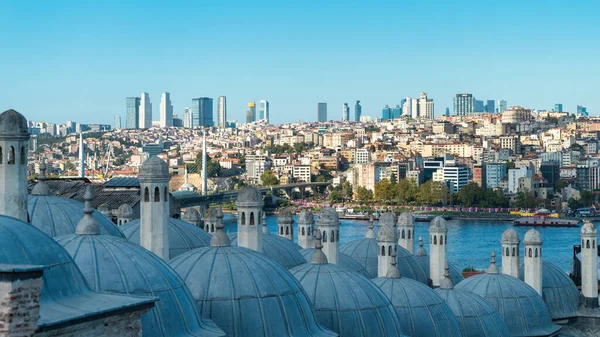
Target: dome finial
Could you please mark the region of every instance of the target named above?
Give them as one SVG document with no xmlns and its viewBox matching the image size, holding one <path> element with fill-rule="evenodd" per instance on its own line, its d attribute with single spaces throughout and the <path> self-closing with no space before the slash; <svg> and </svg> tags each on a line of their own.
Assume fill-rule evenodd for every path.
<svg viewBox="0 0 600 337">
<path fill-rule="evenodd" d="M 399 270 L 396 266 L 397 262 L 395 248 L 393 251 L 392 249 L 391 258 L 392 256 L 391 263 L 390 261 L 391 266 L 388 270 L 386 276 L 386 278 L 395 279 L 397 279 L 401 277 L 400 271 Z"/>
<path fill-rule="evenodd" d="M 79 222 L 76 229 L 76 235 L 100 235 L 100 229 L 99 225 L 92 215 L 94 211 L 91 202 L 93 198 L 92 192 L 91 185 L 88 185 L 84 196 L 85 203 L 83 211 L 84 212 L 84 216 Z"/>
<path fill-rule="evenodd" d="M 322 250 L 323 246 L 321 240 L 322 238 L 320 230 L 316 230 L 315 235 L 315 249 L 316 249 L 312 257 L 311 263 L 314 264 L 327 264 L 328 262 L 326 255 L 324 254 Z"/>
<path fill-rule="evenodd" d="M 365 235 L 365 238 L 376 238 L 376 235 L 374 231 L 374 216 L 372 213 L 369 218 L 369 225 L 368 230 Z"/>
<path fill-rule="evenodd" d="M 270 232 L 267 226 L 266 219 L 266 214 L 263 210 L 262 215 L 262 234 L 265 235 L 270 235 Z"/>
<path fill-rule="evenodd" d="M 453 287 L 453 283 L 451 279 L 450 280 L 449 266 L 447 262 L 445 265 L 444 279 L 440 282 L 440 286 L 438 286 L 442 289 L 452 289 Z"/>
<path fill-rule="evenodd" d="M 40 163 L 40 168 L 39 166 L 40 173 L 38 177 L 38 181 L 36 185 L 34 187 L 31 192 L 32 195 L 36 195 L 47 196 L 51 195 L 51 192 L 46 182 L 46 166 L 45 159 L 42 159 Z"/>
<path fill-rule="evenodd" d="M 213 247 L 217 247 L 230 246 L 231 243 L 229 237 L 225 234 L 224 230 L 223 219 L 223 214 L 222 209 L 220 204 L 219 208 L 216 213 L 216 224 L 215 228 L 216 230 L 211 239 L 210 245 Z"/>
<path fill-rule="evenodd" d="M 419 242 L 419 247 L 415 255 L 418 257 L 425 256 L 427 256 L 427 252 L 424 247 L 423 243 L 423 239 L 420 235 L 418 242 Z"/>
<path fill-rule="evenodd" d="M 490 274 L 497 274 L 499 273 L 498 269 L 496 265 L 496 257 L 495 250 L 492 250 L 491 256 L 490 265 L 487 270 L 487 273 Z"/>
</svg>

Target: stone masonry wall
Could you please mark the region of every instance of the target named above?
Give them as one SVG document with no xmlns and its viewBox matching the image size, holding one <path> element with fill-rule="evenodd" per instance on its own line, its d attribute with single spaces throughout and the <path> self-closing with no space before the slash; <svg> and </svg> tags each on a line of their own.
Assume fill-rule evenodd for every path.
<svg viewBox="0 0 600 337">
<path fill-rule="evenodd" d="M 55 330 L 35 334 L 34 337 L 123 337 L 142 337 L 141 315 L 148 310 L 144 310 L 120 315 L 74 325 Z"/>
<path fill-rule="evenodd" d="M 11 282 L 5 279 L 0 282 L 0 336 L 5 337 L 27 337 L 32 336 L 36 329 L 39 316 L 39 300 L 41 292 L 42 282 L 41 278 L 20 280 L 16 279 Z"/>
</svg>

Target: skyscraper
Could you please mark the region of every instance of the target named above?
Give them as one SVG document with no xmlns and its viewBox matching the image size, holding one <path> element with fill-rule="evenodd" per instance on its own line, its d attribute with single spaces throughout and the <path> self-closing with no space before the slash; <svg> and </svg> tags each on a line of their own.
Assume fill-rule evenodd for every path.
<svg viewBox="0 0 600 337">
<path fill-rule="evenodd" d="M 479 113 L 485 112 L 484 111 L 484 104 L 483 100 L 475 100 L 475 103 L 474 112 Z"/>
<path fill-rule="evenodd" d="M 412 117 L 412 98 L 408 97 L 407 97 L 402 101 L 404 102 L 402 106 L 403 111 L 402 114 L 403 116 Z"/>
<path fill-rule="evenodd" d="M 586 107 L 581 105 L 577 105 L 577 116 L 580 117 L 587 117 L 589 116 Z"/>
<path fill-rule="evenodd" d="M 342 120 L 344 121 L 348 121 L 350 118 L 350 109 L 348 105 L 348 103 L 344 103 L 342 109 Z"/>
<path fill-rule="evenodd" d="M 126 97 L 126 128 L 131 129 L 135 129 L 139 128 L 139 119 L 140 97 Z"/>
<path fill-rule="evenodd" d="M 382 110 L 382 120 L 388 120 L 392 119 L 392 109 L 387 105 L 386 104 Z"/>
<path fill-rule="evenodd" d="M 250 123 L 254 122 L 254 118 L 253 113 L 249 108 L 246 112 L 246 123 Z"/>
<path fill-rule="evenodd" d="M 261 100 L 259 103 L 259 117 L 261 120 L 265 120 L 267 123 L 267 125 L 270 121 L 270 115 L 269 106 L 269 102 L 265 100 Z"/>
<path fill-rule="evenodd" d="M 468 116 L 472 115 L 475 110 L 475 100 L 472 94 L 466 93 L 457 94 L 454 98 L 454 102 L 453 113 L 454 115 L 463 116 Z"/>
<path fill-rule="evenodd" d="M 393 109 L 391 118 L 394 119 L 400 118 L 402 115 L 402 107 L 401 109 L 400 105 L 396 105 Z"/>
<path fill-rule="evenodd" d="M 419 100 L 417 99 L 412 99 L 410 100 L 411 106 L 411 118 L 416 119 L 419 117 Z M 407 101 L 408 103 L 408 99 L 407 97 Z"/>
<path fill-rule="evenodd" d="M 209 127 L 213 126 L 213 99 L 206 97 L 201 97 L 192 99 L 192 128 L 201 127 Z"/>
<path fill-rule="evenodd" d="M 555 103 L 554 111 L 557 112 L 563 112 L 563 104 L 559 103 L 557 103 L 556 105 Z"/>
<path fill-rule="evenodd" d="M 504 100 L 498 100 L 497 103 L 497 111 L 495 112 L 501 113 L 507 110 L 508 106 L 507 107 L 507 102 Z"/>
<path fill-rule="evenodd" d="M 422 91 L 420 95 L 418 108 L 419 112 L 418 111 L 418 116 L 430 119 L 434 119 L 434 104 L 433 99 L 431 99 L 427 98 L 427 93 L 423 91 Z"/>
<path fill-rule="evenodd" d="M 450 115 L 450 111 L 449 107 L 446 107 L 445 114 L 446 117 L 449 117 Z"/>
<path fill-rule="evenodd" d="M 495 101 L 493 100 L 487 100 L 487 102 L 485 108 L 485 112 L 491 113 L 495 113 L 496 112 L 495 105 Z"/>
<path fill-rule="evenodd" d="M 152 105 L 150 101 L 149 93 L 142 92 L 140 99 L 139 114 L 139 128 L 145 129 L 152 127 Z"/>
<path fill-rule="evenodd" d="M 327 103 L 318 103 L 318 122 L 326 122 L 327 120 Z"/>
<path fill-rule="evenodd" d="M 218 104 L 217 108 L 218 112 L 218 127 L 221 128 L 226 128 L 227 114 L 226 97 L 224 96 L 219 96 L 218 99 Z"/>
<path fill-rule="evenodd" d="M 360 119 L 362 112 L 362 108 L 359 100 L 357 100 L 355 106 L 355 121 L 360 121 Z"/>
<path fill-rule="evenodd" d="M 121 129 L 122 125 L 121 124 L 121 118 L 118 114 L 114 115 L 114 129 Z"/>
<path fill-rule="evenodd" d="M 254 101 L 250 101 L 252 102 L 248 102 L 248 111 L 252 112 L 251 113 L 251 116 L 252 122 L 256 121 L 256 102 Z"/>
<path fill-rule="evenodd" d="M 192 128 L 193 123 L 192 122 L 192 112 L 191 108 L 187 107 L 184 108 L 183 119 L 183 127 L 186 128 Z"/>
<path fill-rule="evenodd" d="M 173 126 L 173 107 L 171 103 L 170 97 L 170 93 L 164 92 L 161 97 L 160 110 L 160 127 L 169 127 Z"/>
</svg>

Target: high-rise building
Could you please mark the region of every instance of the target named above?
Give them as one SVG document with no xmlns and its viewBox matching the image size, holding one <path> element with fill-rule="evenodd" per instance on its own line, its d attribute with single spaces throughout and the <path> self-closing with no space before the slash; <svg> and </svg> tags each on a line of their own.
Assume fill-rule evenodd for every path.
<svg viewBox="0 0 600 337">
<path fill-rule="evenodd" d="M 131 129 L 135 129 L 139 128 L 140 98 L 141 97 L 126 97 L 126 128 Z"/>
<path fill-rule="evenodd" d="M 446 117 L 449 117 L 450 115 L 450 111 L 449 107 L 446 107 L 445 114 Z"/>
<path fill-rule="evenodd" d="M 501 113 L 507 110 L 508 106 L 506 101 L 504 100 L 498 100 L 497 103 L 497 113 Z"/>
<path fill-rule="evenodd" d="M 342 109 L 342 120 L 344 121 L 348 121 L 350 117 L 350 109 L 348 105 L 348 103 L 344 103 Z"/>
<path fill-rule="evenodd" d="M 418 119 L 419 115 L 419 100 L 417 99 L 412 99 L 410 100 L 411 104 L 411 118 L 416 119 Z"/>
<path fill-rule="evenodd" d="M 475 110 L 475 100 L 472 94 L 466 93 L 457 94 L 454 98 L 454 105 L 453 114 L 460 116 L 468 116 L 472 115 Z"/>
<path fill-rule="evenodd" d="M 484 111 L 484 104 L 483 100 L 475 100 L 474 112 L 479 113 L 485 112 Z"/>
<path fill-rule="evenodd" d="M 213 99 L 206 97 L 201 97 L 192 99 L 192 127 L 210 127 L 214 125 L 213 120 Z"/>
<path fill-rule="evenodd" d="M 407 98 L 403 99 L 402 111 L 402 115 L 405 116 L 412 117 L 412 99 L 409 97 L 405 97 Z"/>
<path fill-rule="evenodd" d="M 427 97 L 427 93 L 423 91 L 422 91 L 420 95 L 418 108 L 419 112 L 418 111 L 418 116 L 430 119 L 434 119 L 434 104 L 433 99 L 428 99 Z"/>
<path fill-rule="evenodd" d="M 318 103 L 318 122 L 326 122 L 327 120 L 327 103 Z"/>
<path fill-rule="evenodd" d="M 252 121 L 256 121 L 256 102 L 254 101 L 252 101 L 248 103 L 248 111 L 250 111 L 252 116 Z"/>
<path fill-rule="evenodd" d="M 152 127 L 152 105 L 150 101 L 149 93 L 142 92 L 140 99 L 139 114 L 139 128 L 145 129 Z"/>
<path fill-rule="evenodd" d="M 563 104 L 559 103 L 557 103 L 556 105 L 555 103 L 554 110 L 556 112 L 563 112 Z"/>
<path fill-rule="evenodd" d="M 254 122 L 254 118 L 253 113 L 250 109 L 246 111 L 246 123 L 250 123 Z"/>
<path fill-rule="evenodd" d="M 193 123 L 192 122 L 192 110 L 190 107 L 186 107 L 184 108 L 183 119 L 183 127 L 186 128 L 192 128 Z"/>
<path fill-rule="evenodd" d="M 382 109 L 382 120 L 388 120 L 392 119 L 392 110 L 388 105 L 384 105 L 386 106 Z"/>
<path fill-rule="evenodd" d="M 402 115 L 402 109 L 400 105 L 397 105 L 393 108 L 392 113 L 392 119 L 396 119 L 401 117 Z"/>
<path fill-rule="evenodd" d="M 496 112 L 495 105 L 495 101 L 493 100 L 487 100 L 485 108 L 485 112 L 490 113 L 494 113 Z"/>
<path fill-rule="evenodd" d="M 587 117 L 589 116 L 586 107 L 581 105 L 577 105 L 577 116 L 580 117 Z"/>
<path fill-rule="evenodd" d="M 225 128 L 226 126 L 227 116 L 227 112 L 226 97 L 224 96 L 219 96 L 218 99 L 218 103 L 217 107 L 218 113 L 218 127 L 221 128 Z"/>
<path fill-rule="evenodd" d="M 173 107 L 171 103 L 170 97 L 170 93 L 164 92 L 161 97 L 160 110 L 160 127 L 168 127 L 173 126 Z"/>
<path fill-rule="evenodd" d="M 122 125 L 121 124 L 121 116 L 117 115 L 114 115 L 114 129 L 121 129 Z"/>
<path fill-rule="evenodd" d="M 267 123 L 267 125 L 270 121 L 270 115 L 269 106 L 269 102 L 265 100 L 261 100 L 259 103 L 259 117 L 261 120 L 265 120 Z"/>
<path fill-rule="evenodd" d="M 360 119 L 362 112 L 362 107 L 359 100 L 357 100 L 355 106 L 355 121 L 360 121 Z"/>
</svg>

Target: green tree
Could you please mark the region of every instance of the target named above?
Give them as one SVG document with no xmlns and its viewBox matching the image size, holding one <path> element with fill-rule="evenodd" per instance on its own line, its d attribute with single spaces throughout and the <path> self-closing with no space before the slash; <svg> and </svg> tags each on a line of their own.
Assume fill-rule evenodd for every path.
<svg viewBox="0 0 600 337">
<path fill-rule="evenodd" d="M 390 175 L 390 179 L 389 179 L 391 184 L 394 185 L 398 182 L 396 181 L 398 181 L 395 173 L 393 173 Z"/>
<path fill-rule="evenodd" d="M 380 200 L 387 201 L 394 199 L 394 190 L 393 186 L 388 179 L 382 179 L 381 181 L 374 185 L 374 197 L 376 200 Z"/>
<path fill-rule="evenodd" d="M 358 200 L 362 203 L 366 203 L 372 200 L 373 198 L 373 193 L 372 191 L 365 188 L 366 187 L 359 186 L 356 190 L 356 194 L 357 200 Z"/>
<path fill-rule="evenodd" d="M 352 186 L 349 181 L 345 181 L 342 186 L 342 191 L 343 197 L 352 200 L 353 198 L 353 190 Z"/>
<path fill-rule="evenodd" d="M 515 197 L 515 201 L 513 205 L 518 208 L 532 208 L 536 207 L 537 203 L 537 202 L 533 194 L 528 191 L 519 191 Z"/>
<path fill-rule="evenodd" d="M 569 185 L 568 182 L 563 179 L 560 179 L 556 181 L 554 188 L 555 191 L 558 192 L 563 191 L 561 190 Z"/>
<path fill-rule="evenodd" d="M 462 187 L 458 194 L 458 199 L 461 205 L 468 207 L 478 206 L 479 199 L 482 195 L 484 191 L 479 185 L 473 182 L 471 182 L 466 185 Z"/>
<path fill-rule="evenodd" d="M 271 186 L 279 184 L 279 180 L 271 170 L 267 170 L 261 174 L 260 179 L 262 185 L 265 186 Z"/>
<path fill-rule="evenodd" d="M 583 207 L 591 207 L 594 202 L 594 196 L 592 192 L 590 191 L 582 191 L 580 195 L 580 201 Z"/>
<path fill-rule="evenodd" d="M 339 202 L 343 201 L 342 190 L 343 189 L 339 186 L 338 186 L 331 191 L 329 195 L 329 200 L 333 202 Z"/>
</svg>

